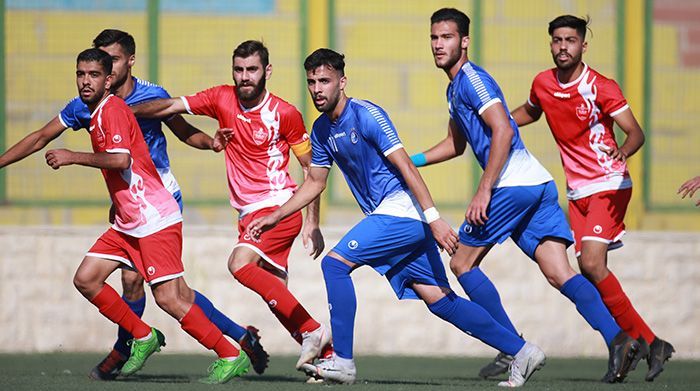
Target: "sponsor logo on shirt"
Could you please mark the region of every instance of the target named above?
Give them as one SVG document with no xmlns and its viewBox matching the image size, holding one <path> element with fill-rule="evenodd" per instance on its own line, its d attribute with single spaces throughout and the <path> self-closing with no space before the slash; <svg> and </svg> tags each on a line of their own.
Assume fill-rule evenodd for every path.
<svg viewBox="0 0 700 391">
<path fill-rule="evenodd" d="M 352 144 L 356 144 L 358 142 L 359 138 L 358 134 L 357 133 L 353 127 L 350 131 L 350 139 L 352 143 Z"/>
<path fill-rule="evenodd" d="M 116 144 L 120 143 L 122 141 L 122 137 L 118 134 L 113 136 L 112 141 Z"/>
<path fill-rule="evenodd" d="M 236 118 L 245 122 L 249 124 L 251 123 L 251 119 L 248 118 L 239 113 L 240 114 L 237 114 Z"/>
<path fill-rule="evenodd" d="M 345 132 L 341 132 L 339 133 L 335 134 L 332 136 L 336 139 L 347 136 Z"/>
<path fill-rule="evenodd" d="M 575 111 L 578 118 L 583 121 L 589 118 L 590 110 L 589 108 L 585 103 L 582 103 L 576 107 Z"/>
<path fill-rule="evenodd" d="M 553 96 L 559 98 L 566 99 L 570 98 L 570 93 L 565 93 L 557 91 L 553 93 Z"/>
</svg>

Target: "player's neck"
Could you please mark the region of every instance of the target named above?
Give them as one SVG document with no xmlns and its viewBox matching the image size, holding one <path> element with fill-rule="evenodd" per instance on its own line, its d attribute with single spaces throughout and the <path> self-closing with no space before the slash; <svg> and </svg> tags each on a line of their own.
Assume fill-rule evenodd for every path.
<svg viewBox="0 0 700 391">
<path fill-rule="evenodd" d="M 262 103 L 265 98 L 268 94 L 266 89 L 264 89 L 256 98 L 249 100 L 243 101 L 245 100 L 239 100 L 240 105 L 247 110 L 255 107 Z"/>
<path fill-rule="evenodd" d="M 98 102 L 90 104 L 86 104 L 91 114 L 92 113 L 99 107 L 99 106 L 110 94 L 110 92 L 109 91 L 105 91 L 105 93 L 101 99 Z"/>
<path fill-rule="evenodd" d="M 459 72 L 463 66 L 463 65 L 469 61 L 468 56 L 466 52 L 464 52 L 463 56 L 460 57 L 459 61 L 456 62 L 453 66 L 449 68 L 444 70 L 448 77 L 450 81 L 454 80 L 454 79 Z"/>
<path fill-rule="evenodd" d="M 346 105 L 348 99 L 344 92 L 341 92 L 341 94 L 338 102 L 333 110 L 327 114 L 331 121 L 336 121 L 340 116 L 343 112 Z"/>
<path fill-rule="evenodd" d="M 125 99 L 131 94 L 134 89 L 135 83 L 133 78 L 130 72 L 129 72 L 124 83 L 112 93 L 116 94 L 115 95 L 123 99 Z"/>
<path fill-rule="evenodd" d="M 577 65 L 568 69 L 557 69 L 557 78 L 559 82 L 563 84 L 567 84 L 577 79 L 582 73 L 585 66 L 584 66 L 583 62 L 579 62 Z"/>
</svg>

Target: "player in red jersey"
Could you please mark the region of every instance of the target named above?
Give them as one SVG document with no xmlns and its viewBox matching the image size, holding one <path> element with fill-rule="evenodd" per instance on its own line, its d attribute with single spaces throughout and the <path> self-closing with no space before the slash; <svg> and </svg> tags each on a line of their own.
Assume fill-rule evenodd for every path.
<svg viewBox="0 0 700 391">
<path fill-rule="evenodd" d="M 105 282 L 108 276 L 123 264 L 136 269 L 150 286 L 157 304 L 170 315 L 179 321 L 183 329 L 207 348 L 215 351 L 219 357 L 210 368 L 208 377 L 201 380 L 207 383 L 223 383 L 248 371 L 251 362 L 245 354 L 232 345 L 194 302 L 194 292 L 185 282 L 182 260 L 182 217 L 177 202 L 163 184 L 152 160 L 136 119 L 125 102 L 109 92 L 112 79 L 112 58 L 107 52 L 93 48 L 81 52 L 77 59 L 76 81 L 81 99 L 88 107 L 92 116 L 88 130 L 94 153 L 76 152 L 65 149 L 51 149 L 45 155 L 47 164 L 54 169 L 75 164 L 101 169 L 114 207 L 116 221 L 93 245 L 76 271 L 73 284 L 106 317 L 125 329 L 133 336 L 131 354 L 120 372 L 127 377 L 142 368 L 147 358 L 165 345 L 164 335 L 141 320 L 111 286 Z"/>
<path fill-rule="evenodd" d="M 663 366 L 675 350 L 672 345 L 656 336 L 634 308 L 614 274 L 608 268 L 607 251 L 622 246 L 621 239 L 625 232 L 624 217 L 631 196 L 632 184 L 625 161 L 641 148 L 644 141 L 644 135 L 617 83 L 595 71 L 581 60 L 587 48 L 585 37 L 588 21 L 571 15 L 562 15 L 549 22 L 550 48 L 556 67 L 539 73 L 534 79 L 528 101 L 511 113 L 519 127 L 538 121 L 543 112 L 559 148 L 567 182 L 567 196 L 569 200 L 569 217 L 575 240 L 575 248 L 581 270 L 597 287 L 605 304 L 621 328 L 634 338 L 638 338 L 642 346 L 633 366 L 645 355 L 650 366 L 645 380 L 651 381 L 663 371 Z M 619 147 L 612 128 L 615 122 L 627 136 Z"/>
<path fill-rule="evenodd" d="M 289 199 L 297 188 L 288 171 L 290 149 L 300 162 L 306 176 L 310 166 L 311 154 L 310 142 L 301 115 L 295 107 L 267 91 L 266 84 L 272 73 L 268 50 L 260 41 L 242 42 L 233 52 L 233 78 L 236 86 L 226 85 L 216 86 L 189 96 L 151 101 L 131 108 L 137 116 L 161 118 L 180 113 L 208 116 L 218 120 L 221 130 L 216 135 L 227 137 L 226 164 L 231 205 L 239 211 L 239 238 L 228 260 L 229 270 L 238 281 L 261 296 L 281 323 L 302 346 L 297 368 L 319 356 L 330 356 L 330 331 L 313 319 L 287 288 L 287 260 L 294 240 L 302 228 L 302 214 L 298 212 L 283 220 L 275 229 L 268 231 L 256 240 L 246 234 L 245 228 L 253 219 L 270 214 Z M 302 234 L 304 245 L 312 244 L 311 255 L 315 258 L 323 252 L 324 244 L 318 225 L 318 199 L 308 207 Z"/>
</svg>

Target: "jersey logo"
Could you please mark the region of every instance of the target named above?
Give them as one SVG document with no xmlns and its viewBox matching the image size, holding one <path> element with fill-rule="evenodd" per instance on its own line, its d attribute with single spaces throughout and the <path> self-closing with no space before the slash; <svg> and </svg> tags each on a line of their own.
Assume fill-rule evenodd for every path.
<svg viewBox="0 0 700 391">
<path fill-rule="evenodd" d="M 603 230 L 601 226 L 599 225 L 595 225 L 593 229 L 593 232 L 596 234 L 601 234 Z"/>
<path fill-rule="evenodd" d="M 113 136 L 112 141 L 116 144 L 120 143 L 122 141 L 122 137 L 118 134 Z"/>
<path fill-rule="evenodd" d="M 553 95 L 555 97 L 565 99 L 569 99 L 570 97 L 570 93 L 565 93 L 557 91 L 558 92 L 554 92 Z"/>
<path fill-rule="evenodd" d="M 582 103 L 576 107 L 575 111 L 578 118 L 583 121 L 589 118 L 590 110 L 589 108 L 585 103 Z"/>
<path fill-rule="evenodd" d="M 353 127 L 350 131 L 350 142 L 351 140 L 352 144 L 356 144 L 358 142 L 359 138 L 357 133 Z"/>
<path fill-rule="evenodd" d="M 149 266 L 147 269 L 147 273 L 149 276 L 153 276 L 155 274 L 156 270 L 154 266 Z"/>
<path fill-rule="evenodd" d="M 269 133 L 264 130 L 260 127 L 257 131 L 253 131 L 253 139 L 256 145 L 260 145 L 264 143 L 268 139 Z"/>
<path fill-rule="evenodd" d="M 249 124 L 251 123 L 251 119 L 248 118 L 239 113 L 240 114 L 237 114 L 236 118 L 245 122 Z"/>
<path fill-rule="evenodd" d="M 105 144 L 105 136 L 102 130 L 98 128 L 98 130 L 95 134 L 96 139 L 97 143 L 100 148 L 104 148 Z"/>
<path fill-rule="evenodd" d="M 353 250 L 358 248 L 359 244 L 356 240 L 352 240 L 348 242 L 348 248 L 352 249 Z"/>
</svg>

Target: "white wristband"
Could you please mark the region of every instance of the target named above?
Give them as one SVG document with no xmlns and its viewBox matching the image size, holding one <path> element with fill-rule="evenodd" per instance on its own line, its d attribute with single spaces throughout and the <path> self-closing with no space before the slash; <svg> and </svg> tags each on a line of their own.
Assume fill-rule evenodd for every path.
<svg viewBox="0 0 700 391">
<path fill-rule="evenodd" d="M 431 207 L 423 211 L 426 221 L 429 224 L 439 219 L 440 217 L 439 213 L 435 207 Z"/>
</svg>

